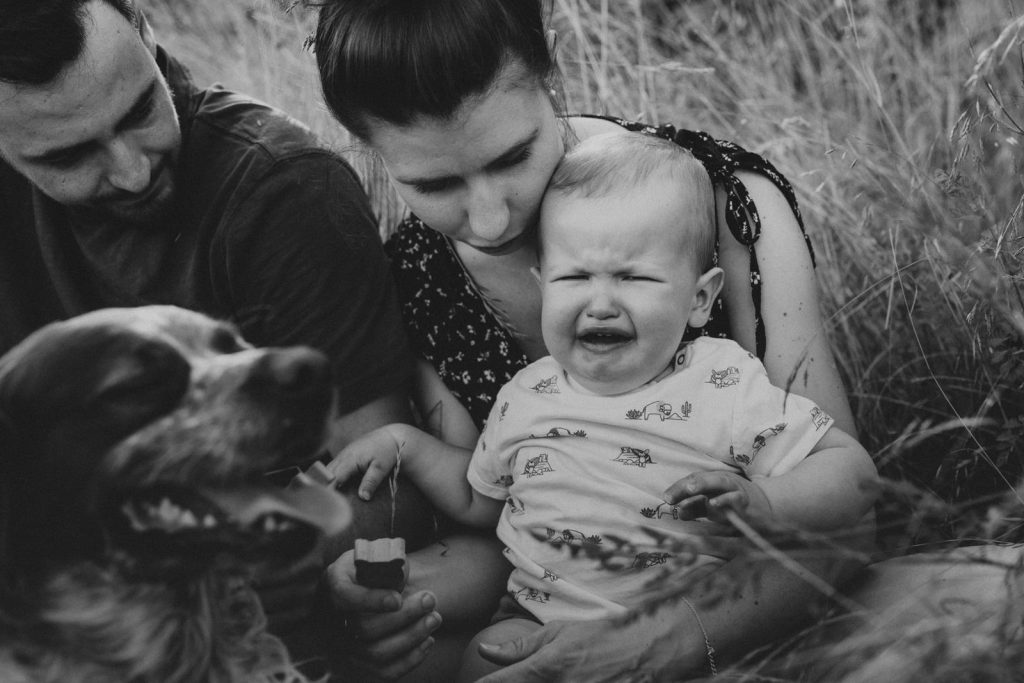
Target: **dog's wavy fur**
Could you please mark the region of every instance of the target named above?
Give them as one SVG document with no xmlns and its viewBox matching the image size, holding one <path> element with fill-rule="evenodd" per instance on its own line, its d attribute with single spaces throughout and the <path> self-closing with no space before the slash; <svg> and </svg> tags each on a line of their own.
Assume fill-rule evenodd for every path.
<svg viewBox="0 0 1024 683">
<path fill-rule="evenodd" d="M 3 412 L 0 470 L 0 677 L 6 683 L 128 681 L 170 683 L 305 682 L 282 643 L 267 631 L 265 615 L 251 584 L 251 566 L 233 552 L 215 552 L 200 563 L 193 557 L 176 558 L 196 566 L 182 569 L 173 557 L 163 557 L 157 571 L 140 571 L 140 561 L 115 541 L 97 511 L 106 492 L 174 480 L 181 484 L 201 476 L 215 479 L 218 486 L 229 487 L 239 471 L 251 479 L 255 470 L 273 465 L 278 455 L 262 451 L 278 441 L 258 419 L 245 418 L 240 410 L 237 422 L 207 424 L 224 405 L 204 408 L 202 402 L 215 400 L 217 372 L 197 372 L 196 363 L 217 363 L 231 355 L 224 379 L 236 385 L 219 394 L 219 401 L 230 401 L 247 375 L 236 370 L 266 361 L 242 342 L 228 353 L 209 350 L 212 338 L 224 343 L 225 327 L 201 316 L 165 306 L 100 312 L 45 328 L 0 360 L 0 408 Z M 98 418 L 83 396 L 30 396 L 37 387 L 50 385 L 24 379 L 25 373 L 68 372 L 72 365 L 61 367 L 59 358 L 79 352 L 78 364 L 107 365 L 96 377 L 124 371 L 117 343 L 105 343 L 94 356 L 76 346 L 76 337 L 94 328 L 103 329 L 116 340 L 135 335 L 145 338 L 124 348 L 169 348 L 189 362 L 182 396 L 160 398 L 150 415 L 138 407 L 148 399 L 131 395 L 138 385 L 151 392 L 150 384 L 130 378 L 113 400 L 127 400 L 117 411 L 132 413 L 125 429 Z M 252 452 L 212 453 L 190 445 L 192 452 L 163 453 L 178 437 L 164 432 L 162 440 L 138 437 L 139 433 L 212 428 L 228 432 L 217 437 L 217 449 L 243 445 Z M 88 428 L 69 430 L 75 440 L 47 442 L 48 434 L 65 429 L 67 420 L 79 418 L 94 422 L 92 429 L 113 433 L 92 434 Z M 316 409 L 310 423 L 323 423 L 328 412 Z M 244 410 L 257 412 L 263 404 L 250 399 Z M 181 442 L 196 444 L 195 434 L 182 436 Z M 174 373 L 159 382 L 174 384 Z M 54 541 L 71 549 L 49 547 Z M 51 529 L 53 523 L 74 529 Z M 66 461 L 68 476 L 60 476 Z"/>
</svg>

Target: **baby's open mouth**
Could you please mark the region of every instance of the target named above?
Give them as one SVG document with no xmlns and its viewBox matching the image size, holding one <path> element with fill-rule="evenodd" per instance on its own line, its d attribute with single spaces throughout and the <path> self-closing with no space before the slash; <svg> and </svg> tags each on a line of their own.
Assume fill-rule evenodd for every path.
<svg viewBox="0 0 1024 683">
<path fill-rule="evenodd" d="M 633 340 L 632 336 L 624 333 L 611 331 L 590 331 L 579 335 L 578 340 L 585 348 L 592 349 L 610 349 L 627 343 Z"/>
</svg>

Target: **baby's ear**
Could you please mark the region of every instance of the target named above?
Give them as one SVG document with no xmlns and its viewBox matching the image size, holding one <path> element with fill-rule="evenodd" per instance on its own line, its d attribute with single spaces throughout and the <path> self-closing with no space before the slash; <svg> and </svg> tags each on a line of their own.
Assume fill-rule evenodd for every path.
<svg viewBox="0 0 1024 683">
<path fill-rule="evenodd" d="M 695 329 L 705 326 L 711 314 L 712 308 L 720 293 L 724 282 L 724 272 L 719 266 L 710 269 L 700 276 L 697 281 L 690 313 L 688 320 L 688 326 Z"/>
</svg>

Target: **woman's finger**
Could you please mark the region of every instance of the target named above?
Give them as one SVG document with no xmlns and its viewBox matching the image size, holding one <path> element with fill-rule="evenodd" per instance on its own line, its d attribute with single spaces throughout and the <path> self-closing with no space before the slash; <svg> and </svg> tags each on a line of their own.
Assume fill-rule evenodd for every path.
<svg viewBox="0 0 1024 683">
<path fill-rule="evenodd" d="M 442 624 L 441 614 L 431 609 L 427 610 L 423 605 L 426 600 L 410 600 L 406 602 L 421 603 L 410 609 L 388 614 L 372 615 L 360 618 L 357 623 L 349 623 L 353 636 L 360 646 L 362 656 L 366 659 L 383 664 L 395 659 L 405 657 L 422 646 Z"/>
</svg>

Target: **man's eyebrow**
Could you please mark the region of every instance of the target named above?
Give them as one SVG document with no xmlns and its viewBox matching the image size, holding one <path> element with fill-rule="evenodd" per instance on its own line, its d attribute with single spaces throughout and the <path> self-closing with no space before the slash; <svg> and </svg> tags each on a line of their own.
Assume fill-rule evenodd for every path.
<svg viewBox="0 0 1024 683">
<path fill-rule="evenodd" d="M 115 127 L 115 130 L 119 132 L 133 125 L 137 120 L 139 114 L 149 107 L 155 95 L 158 82 L 154 79 L 135 101 L 129 110 L 121 119 Z"/>
<path fill-rule="evenodd" d="M 540 133 L 539 128 L 531 131 L 518 141 L 511 145 L 497 157 L 485 164 L 484 169 L 490 171 L 497 170 L 507 167 L 509 163 L 534 144 Z M 394 178 L 397 182 L 407 185 L 424 185 L 452 180 L 452 176 L 438 176 L 436 177 L 428 177 Z"/>
<path fill-rule="evenodd" d="M 155 94 L 157 84 L 155 80 L 142 92 L 132 105 L 128 112 L 121 118 L 115 126 L 115 130 L 119 132 L 131 126 L 140 112 L 149 106 Z M 37 155 L 25 155 L 26 160 L 38 163 L 49 163 L 68 156 L 73 156 L 90 148 L 95 143 L 90 140 L 81 143 L 45 151 Z"/>
</svg>

